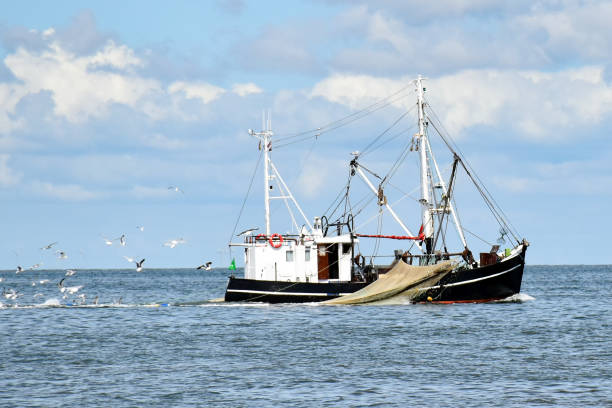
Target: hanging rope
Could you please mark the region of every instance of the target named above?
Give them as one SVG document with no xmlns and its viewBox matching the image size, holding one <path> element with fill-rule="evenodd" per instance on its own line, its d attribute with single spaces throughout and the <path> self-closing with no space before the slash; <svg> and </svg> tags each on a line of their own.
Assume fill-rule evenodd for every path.
<svg viewBox="0 0 612 408">
<path fill-rule="evenodd" d="M 261 150 L 255 167 L 253 172 L 247 192 L 242 203 L 242 205 L 234 227 L 230 236 L 229 243 L 231 243 L 235 233 L 242 214 L 247 200 L 253 185 L 253 182 L 260 162 L 263 155 L 263 150 Z M 231 256 L 231 245 L 230 247 L 230 258 Z"/>
</svg>

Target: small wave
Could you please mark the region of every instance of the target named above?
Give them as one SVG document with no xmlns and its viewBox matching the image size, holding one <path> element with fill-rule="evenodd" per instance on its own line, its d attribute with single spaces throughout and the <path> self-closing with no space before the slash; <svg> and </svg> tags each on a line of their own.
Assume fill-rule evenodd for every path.
<svg viewBox="0 0 612 408">
<path fill-rule="evenodd" d="M 52 299 L 48 299 L 43 303 L 38 306 L 47 307 L 56 307 L 61 306 L 61 305 L 58 299 L 54 298 L 50 298 Z"/>
<path fill-rule="evenodd" d="M 264 308 L 271 307 L 273 304 L 262 302 L 227 302 L 223 301 L 219 302 L 208 301 L 199 304 L 195 304 L 192 306 L 203 307 L 235 307 Z"/>
<path fill-rule="evenodd" d="M 535 300 L 535 298 L 525 293 L 518 293 L 503 299 L 496 301 L 498 303 L 521 303 L 529 301 Z"/>
<path fill-rule="evenodd" d="M 113 303 L 85 304 L 67 302 L 69 303 L 62 303 L 56 298 L 46 300 L 44 303 L 38 304 L 6 304 L 0 303 L 0 308 L 29 309 L 60 308 L 94 309 L 99 308 L 148 308 L 169 307 L 173 305 L 166 303 L 159 303 L 137 304 Z"/>
</svg>

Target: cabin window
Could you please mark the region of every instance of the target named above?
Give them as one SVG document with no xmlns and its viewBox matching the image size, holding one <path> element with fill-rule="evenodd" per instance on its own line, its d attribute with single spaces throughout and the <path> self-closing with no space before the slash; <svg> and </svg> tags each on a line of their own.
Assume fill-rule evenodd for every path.
<svg viewBox="0 0 612 408">
<path fill-rule="evenodd" d="M 293 250 L 290 250 L 286 251 L 286 261 L 289 262 L 293 262 L 294 258 L 294 252 Z"/>
<path fill-rule="evenodd" d="M 305 249 L 305 260 L 306 262 L 310 261 L 310 249 Z"/>
<path fill-rule="evenodd" d="M 350 253 L 351 245 L 347 244 L 342 244 L 342 253 L 345 255 Z"/>
</svg>

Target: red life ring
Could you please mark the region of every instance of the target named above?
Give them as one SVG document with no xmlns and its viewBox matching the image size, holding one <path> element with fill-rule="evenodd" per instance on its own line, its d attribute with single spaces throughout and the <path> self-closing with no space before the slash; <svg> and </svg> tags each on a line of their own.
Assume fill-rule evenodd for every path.
<svg viewBox="0 0 612 408">
<path fill-rule="evenodd" d="M 260 234 L 258 234 L 255 238 L 256 241 L 263 240 L 267 239 L 266 238 L 266 235 L 262 233 Z"/>
<path fill-rule="evenodd" d="M 281 247 L 283 242 L 283 238 L 282 235 L 275 233 L 271 235 L 269 239 L 270 246 L 274 248 L 279 248 Z M 278 237 L 278 241 L 276 241 L 275 243 L 274 238 Z"/>
</svg>

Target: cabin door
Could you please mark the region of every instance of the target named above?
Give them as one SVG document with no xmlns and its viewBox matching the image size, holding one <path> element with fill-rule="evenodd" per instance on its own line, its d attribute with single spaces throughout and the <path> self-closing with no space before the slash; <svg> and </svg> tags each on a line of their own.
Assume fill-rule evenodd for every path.
<svg viewBox="0 0 612 408">
<path fill-rule="evenodd" d="M 339 275 L 338 262 L 338 244 L 333 244 L 329 245 L 318 245 L 318 276 L 320 280 L 334 279 L 338 279 Z"/>
<path fill-rule="evenodd" d="M 329 279 L 329 263 L 328 256 L 326 248 L 326 245 L 318 245 L 317 251 L 318 263 L 318 280 L 325 280 Z"/>
</svg>

